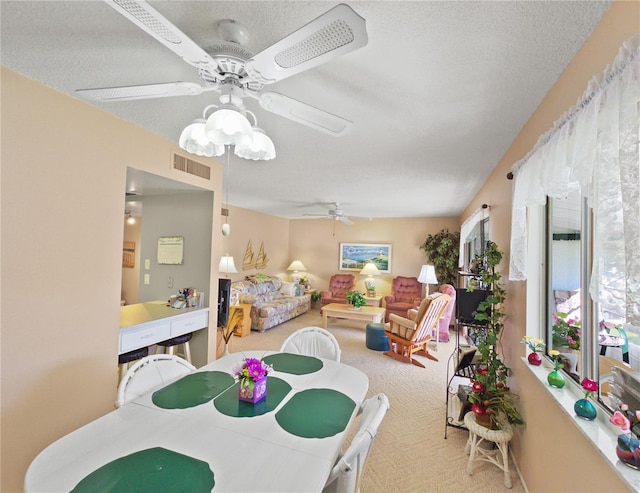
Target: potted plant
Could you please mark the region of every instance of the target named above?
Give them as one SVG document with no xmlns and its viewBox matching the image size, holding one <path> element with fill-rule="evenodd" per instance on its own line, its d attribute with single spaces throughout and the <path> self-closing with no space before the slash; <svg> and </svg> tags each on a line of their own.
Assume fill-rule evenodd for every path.
<svg viewBox="0 0 640 493">
<path fill-rule="evenodd" d="M 503 254 L 494 242 L 489 241 L 478 276 L 478 282 L 489 289 L 486 299 L 479 304 L 475 318 L 483 325 L 476 342 L 479 359 L 475 376 L 472 382 L 472 392 L 469 397 L 472 404 L 472 410 L 476 415 L 476 419 L 479 423 L 489 427 L 498 426 L 502 419 L 513 425 L 524 425 L 525 423 L 516 406 L 518 396 L 511 391 L 507 384 L 509 369 L 500 358 L 497 349 L 503 327 L 504 311 L 504 305 L 506 293 L 500 281 L 502 275 L 496 271 L 496 266 L 500 263 Z"/>
<path fill-rule="evenodd" d="M 353 309 L 359 310 L 360 307 L 368 305 L 364 295 L 358 291 L 354 290 L 351 290 L 346 293 L 346 299 L 348 303 L 352 305 Z"/>
<path fill-rule="evenodd" d="M 451 232 L 446 228 L 434 235 L 429 234 L 424 242 L 419 248 L 425 251 L 429 261 L 434 265 L 437 278 L 440 284 L 450 284 L 455 287 L 457 284 L 457 279 L 459 255 L 460 232 Z"/>
</svg>

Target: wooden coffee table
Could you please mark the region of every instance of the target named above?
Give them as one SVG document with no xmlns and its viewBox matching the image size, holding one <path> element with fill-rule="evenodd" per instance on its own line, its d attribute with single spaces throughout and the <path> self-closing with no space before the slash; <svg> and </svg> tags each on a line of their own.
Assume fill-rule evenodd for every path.
<svg viewBox="0 0 640 493">
<path fill-rule="evenodd" d="M 382 323 L 385 312 L 385 308 L 368 306 L 363 306 L 356 310 L 347 304 L 331 303 L 321 308 L 323 319 L 323 327 L 327 329 L 327 321 L 328 317 L 356 320 L 362 320 L 375 323 Z"/>
</svg>

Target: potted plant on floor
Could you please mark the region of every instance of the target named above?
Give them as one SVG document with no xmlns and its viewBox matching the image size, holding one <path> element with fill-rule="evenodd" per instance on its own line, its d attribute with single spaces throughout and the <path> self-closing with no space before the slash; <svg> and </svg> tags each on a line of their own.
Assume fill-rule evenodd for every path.
<svg viewBox="0 0 640 493">
<path fill-rule="evenodd" d="M 472 383 L 472 391 L 469 398 L 478 423 L 490 427 L 499 427 L 500 421 L 504 420 L 513 425 L 524 425 L 525 423 L 516 406 L 518 396 L 511 391 L 507 384 L 509 369 L 501 359 L 498 350 L 505 315 L 504 310 L 504 302 L 507 294 L 500 281 L 502 275 L 495 270 L 502 258 L 503 253 L 494 242 L 489 241 L 487 247 L 483 261 L 479 262 L 478 283 L 486 287 L 489 291 L 486 299 L 479 304 L 475 318 L 482 325 L 476 343 L 480 357 Z"/>
<path fill-rule="evenodd" d="M 363 294 L 355 290 L 351 290 L 346 293 L 346 299 L 349 304 L 351 304 L 354 310 L 359 310 L 363 306 L 367 305 L 367 302 Z"/>
</svg>

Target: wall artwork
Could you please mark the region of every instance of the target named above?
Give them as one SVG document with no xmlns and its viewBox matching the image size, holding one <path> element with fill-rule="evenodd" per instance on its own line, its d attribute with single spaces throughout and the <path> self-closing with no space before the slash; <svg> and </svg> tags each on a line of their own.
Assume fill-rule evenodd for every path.
<svg viewBox="0 0 640 493">
<path fill-rule="evenodd" d="M 390 273 L 392 244 L 373 244 L 351 243 L 340 243 L 340 251 L 339 270 L 359 271 L 364 267 L 366 263 L 371 262 L 375 264 L 381 273 Z"/>
</svg>

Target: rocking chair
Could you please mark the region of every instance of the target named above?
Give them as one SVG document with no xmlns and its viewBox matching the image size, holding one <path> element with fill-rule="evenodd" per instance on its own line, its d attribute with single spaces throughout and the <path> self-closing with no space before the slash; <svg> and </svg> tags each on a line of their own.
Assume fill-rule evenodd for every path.
<svg viewBox="0 0 640 493">
<path fill-rule="evenodd" d="M 391 349 L 383 354 L 399 360 L 412 363 L 420 367 L 425 367 L 422 363 L 413 358 L 413 353 L 424 356 L 432 360 L 439 361 L 430 354 L 427 347 L 428 342 L 434 329 L 437 330 L 438 323 L 451 299 L 449 295 L 442 294 L 434 299 L 427 297 L 422 301 L 415 321 L 390 313 L 390 321 L 385 326 L 385 333 L 388 337 Z"/>
</svg>

